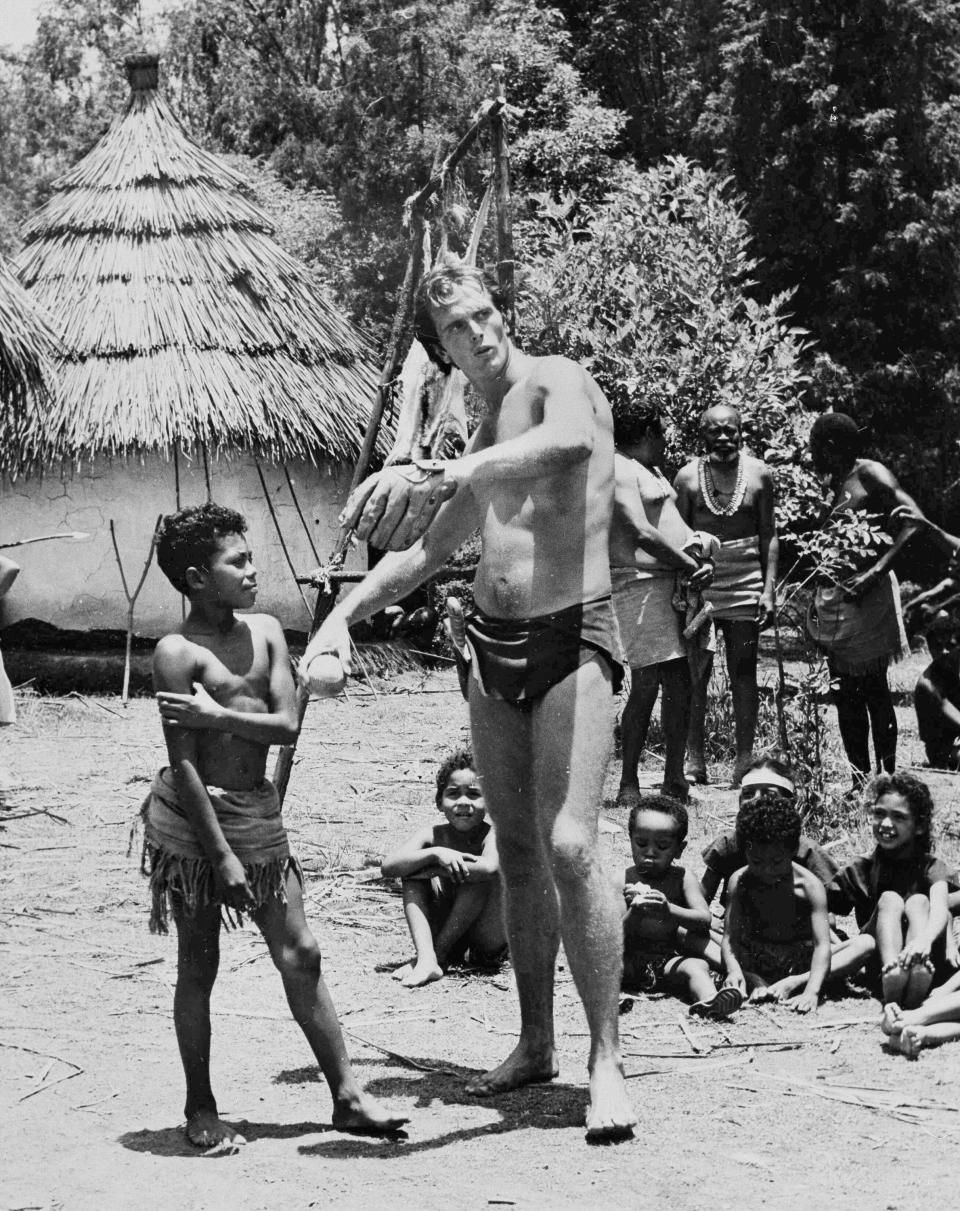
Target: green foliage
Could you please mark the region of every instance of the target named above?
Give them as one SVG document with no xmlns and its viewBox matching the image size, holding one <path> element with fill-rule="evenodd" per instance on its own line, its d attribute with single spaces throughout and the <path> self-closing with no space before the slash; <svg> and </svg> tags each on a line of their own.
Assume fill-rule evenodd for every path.
<svg viewBox="0 0 960 1211">
<path fill-rule="evenodd" d="M 747 444 L 778 468 L 783 520 L 799 521 L 802 510 L 794 498 L 800 491 L 820 497 L 815 480 L 796 462 L 810 427 L 798 400 L 806 379 L 800 364 L 804 336 L 785 319 L 786 295 L 761 305 L 748 292 L 758 266 L 748 252 L 750 237 L 739 203 L 717 177 L 678 157 L 642 174 L 626 174 L 604 204 L 586 207 L 567 196 L 559 204 L 542 195 L 538 225 L 523 228 L 524 245 L 537 250 L 518 308 L 527 347 L 539 352 L 560 351 L 585 364 L 607 394 L 616 412 L 655 402 L 668 421 L 668 460 L 678 463 L 697 448 L 699 418 L 704 408 L 728 403 L 742 411 Z"/>
<path fill-rule="evenodd" d="M 936 516 L 944 516 L 943 499 L 953 493 L 948 516 L 960 514 L 958 440 L 960 432 L 960 4 L 953 0 L 859 0 L 854 4 L 814 4 L 800 0 L 560 0 L 587 80 L 598 88 L 602 100 L 626 111 L 629 146 L 641 166 L 666 153 L 692 155 L 732 180 L 743 198 L 758 260 L 756 295 L 770 299 L 793 289 L 792 312 L 817 345 L 807 396 L 814 407 L 839 406 L 871 427 L 876 450 Z"/>
</svg>

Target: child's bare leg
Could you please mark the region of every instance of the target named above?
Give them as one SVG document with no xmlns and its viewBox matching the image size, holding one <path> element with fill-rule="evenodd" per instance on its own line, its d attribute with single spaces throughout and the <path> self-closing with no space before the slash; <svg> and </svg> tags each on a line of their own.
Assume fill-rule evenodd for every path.
<svg viewBox="0 0 960 1211">
<path fill-rule="evenodd" d="M 207 906 L 188 916 L 179 901 L 174 902 L 174 915 L 178 937 L 178 969 L 173 1011 L 176 1034 L 187 1087 L 185 1109 L 187 1139 L 195 1146 L 206 1149 L 226 1144 L 244 1144 L 245 1139 L 220 1119 L 210 1081 L 210 997 L 219 967 L 220 906 Z"/>
<path fill-rule="evenodd" d="M 908 1009 L 913 1009 L 922 1004 L 929 993 L 933 979 L 932 962 L 914 962 L 907 970 L 907 978 L 903 996 L 903 1004 Z M 907 925 L 907 941 L 911 940 L 926 930 L 929 920 L 930 904 L 927 895 L 918 894 L 908 897 L 905 906 L 905 914 Z"/>
<path fill-rule="evenodd" d="M 712 971 L 719 971 L 723 968 L 719 942 L 711 930 L 710 935 L 697 934 L 684 930 L 680 936 L 680 948 L 683 954 L 691 957 L 704 959 Z"/>
<path fill-rule="evenodd" d="M 432 893 L 430 881 L 422 879 L 403 879 L 402 884 L 402 893 L 405 917 L 416 952 L 415 962 L 402 968 L 393 975 L 408 987 L 416 987 L 442 978 L 443 974 L 435 949 L 430 920 L 430 902 Z"/>
<path fill-rule="evenodd" d="M 457 944 L 465 939 L 483 911 L 489 889 L 487 880 L 473 883 L 468 881 L 457 886 L 453 894 L 453 901 L 447 916 L 437 933 L 434 943 L 436 954 L 441 966 L 446 965 Z"/>
<path fill-rule="evenodd" d="M 888 891 L 881 895 L 876 913 L 875 931 L 881 967 L 882 989 L 882 999 L 884 1003 L 896 1002 L 902 1003 L 909 973 L 899 964 L 899 956 L 904 946 L 904 918 L 905 906 L 902 897 L 897 893 Z"/>
<path fill-rule="evenodd" d="M 876 949 L 876 941 L 872 934 L 862 933 L 837 945 L 832 951 L 830 972 L 828 978 L 830 982 L 842 980 L 861 969 Z M 801 993 L 805 988 L 809 979 L 809 970 L 783 978 L 774 985 L 779 999 L 787 999 Z"/>
<path fill-rule="evenodd" d="M 501 958 L 505 953 L 508 945 L 506 936 L 503 913 L 502 887 L 498 876 L 475 886 L 484 891 L 481 909 L 470 930 L 468 936 L 471 956 L 477 955 Z"/>
<path fill-rule="evenodd" d="M 685 989 L 687 1001 L 695 1004 L 713 1001 L 717 992 L 712 974 L 705 958 L 685 957 L 668 964 L 665 970 L 671 981 L 675 982 Z"/>
<path fill-rule="evenodd" d="M 287 905 L 274 898 L 253 914 L 281 976 L 293 1017 L 301 1028 L 328 1083 L 334 1102 L 333 1125 L 336 1129 L 364 1134 L 386 1134 L 399 1130 L 409 1119 L 388 1112 L 359 1085 L 347 1054 L 339 1020 L 322 976 L 320 950 L 305 920 L 300 884 L 292 870 L 286 876 Z"/>
</svg>

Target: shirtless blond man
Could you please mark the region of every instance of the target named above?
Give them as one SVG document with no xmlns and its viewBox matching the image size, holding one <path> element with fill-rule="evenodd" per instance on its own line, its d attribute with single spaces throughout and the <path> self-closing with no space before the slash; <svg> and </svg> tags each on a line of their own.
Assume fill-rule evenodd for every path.
<svg viewBox="0 0 960 1211">
<path fill-rule="evenodd" d="M 337 1016 L 322 976 L 320 951 L 304 917 L 301 868 L 290 852 L 275 788 L 264 776 L 270 744 L 290 743 L 296 736 L 295 692 L 288 651 L 279 622 L 268 614 L 235 614 L 254 606 L 258 583 L 240 514 L 212 503 L 184 509 L 163 519 L 157 545 L 158 563 L 176 589 L 189 599 L 189 612 L 178 630 L 160 639 L 154 654 L 154 679 L 170 764 L 156 776 L 143 811 L 152 893 L 151 930 L 165 933 L 172 913 L 178 934 L 178 962 L 173 1017 L 186 1083 L 186 1136 L 195 1147 L 234 1151 L 245 1140 L 220 1117 L 210 1081 L 210 996 L 218 972 L 221 920 L 238 922 L 246 912 L 257 924 L 280 974 L 289 1005 L 331 1089 L 334 1129 L 363 1134 L 391 1134 L 404 1125 L 406 1118 L 390 1114 L 360 1087 L 351 1067 Z"/>
<path fill-rule="evenodd" d="M 590 1027 L 588 1138 L 611 1139 L 630 1135 L 636 1119 L 627 1095 L 617 1038 L 622 941 L 619 904 L 600 857 L 597 824 L 613 722 L 615 677 L 608 543 L 614 479 L 610 407 L 590 375 L 567 358 L 526 356 L 509 341 L 501 314 L 477 270 L 447 266 L 428 275 L 420 288 L 418 330 L 433 355 L 461 368 L 485 402 L 487 411 L 461 460 L 386 469 L 366 481 L 348 503 L 343 519 L 363 539 L 393 550 L 333 611 L 304 654 L 301 677 L 316 656 L 333 651 L 349 665 L 349 626 L 397 600 L 428 578 L 473 531 L 481 529 L 481 557 L 474 586 L 476 611 L 466 622 L 472 660 L 468 691 L 474 753 L 498 839 L 507 931 L 520 999 L 521 1029 L 519 1043 L 503 1063 L 468 1084 L 467 1091 L 485 1097 L 557 1076 L 553 1020 L 554 967 L 561 936 Z"/>
<path fill-rule="evenodd" d="M 733 782 L 736 786 L 751 760 L 758 714 L 757 657 L 759 630 L 773 621 L 779 543 L 775 526 L 773 476 L 764 462 L 743 452 L 741 417 L 735 408 L 723 405 L 704 411 L 700 426 L 705 453 L 682 468 L 675 480 L 680 514 L 692 529 L 706 531 L 720 540 L 713 584 L 703 594 L 713 609 L 713 618 L 724 639 L 735 721 L 736 745 Z M 706 655 L 700 661 L 700 675 L 694 677 L 688 745 L 688 779 L 700 783 L 707 782 L 704 735 L 708 683 L 712 669 L 712 656 Z"/>
</svg>

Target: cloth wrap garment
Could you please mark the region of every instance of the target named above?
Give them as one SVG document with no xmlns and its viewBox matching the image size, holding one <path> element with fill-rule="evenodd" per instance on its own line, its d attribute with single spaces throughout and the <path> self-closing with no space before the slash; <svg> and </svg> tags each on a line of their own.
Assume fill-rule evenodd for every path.
<svg viewBox="0 0 960 1211">
<path fill-rule="evenodd" d="M 807 616 L 807 628 L 815 643 L 828 655 L 832 672 L 843 675 L 858 676 L 885 671 L 892 659 L 897 660 L 908 650 L 903 622 L 898 584 L 895 574 L 887 571 L 874 587 L 857 600 L 850 598 L 839 585 L 831 582 L 819 586 Z"/>
<path fill-rule="evenodd" d="M 713 582 L 702 594 L 711 607 L 713 619 L 757 621 L 757 605 L 763 590 L 763 574 L 760 559 L 759 539 L 755 536 L 720 543 L 715 558 L 715 572 Z"/>
<path fill-rule="evenodd" d="M 188 916 L 207 906 L 219 903 L 226 926 L 242 924 L 242 914 L 223 905 L 216 883 L 214 870 L 181 804 L 172 770 L 168 767 L 157 773 L 140 813 L 145 828 L 141 870 L 149 874 L 151 893 L 150 931 L 154 933 L 168 933 L 169 901 L 172 895 L 181 902 Z M 290 849 L 280 810 L 279 797 L 275 786 L 267 780 L 250 790 L 228 790 L 211 786 L 206 789 L 227 843 L 242 865 L 257 908 L 274 898 L 286 903 L 285 878 L 290 869 L 303 884 L 302 869 Z"/>
</svg>

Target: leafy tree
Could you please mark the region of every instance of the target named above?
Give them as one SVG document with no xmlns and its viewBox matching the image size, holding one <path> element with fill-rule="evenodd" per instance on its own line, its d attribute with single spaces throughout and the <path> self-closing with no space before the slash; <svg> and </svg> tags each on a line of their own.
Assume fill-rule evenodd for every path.
<svg viewBox="0 0 960 1211">
<path fill-rule="evenodd" d="M 564 0 L 563 7 L 578 46 L 579 60 L 604 100 L 627 109 L 629 148 L 643 162 L 666 151 L 691 155 L 727 176 L 742 194 L 758 260 L 758 298 L 793 290 L 794 314 L 815 340 L 808 398 L 815 407 L 840 406 L 868 424 L 880 452 L 936 514 L 942 491 L 957 480 L 960 403 L 958 251 L 960 225 L 960 5 L 953 0 L 858 0 L 820 4 L 804 0 L 737 0 L 726 4 L 659 0 Z"/>
<path fill-rule="evenodd" d="M 797 455 L 805 445 L 809 422 L 798 402 L 806 380 L 801 363 L 803 334 L 786 320 L 787 294 L 761 305 L 748 293 L 758 266 L 749 252 L 750 236 L 740 202 L 717 177 L 683 159 L 673 158 L 650 170 L 626 177 L 606 203 L 584 210 L 573 220 L 571 199 L 556 204 L 542 198 L 540 250 L 525 288 L 521 310 L 528 347 L 542 351 L 561 351 L 587 365 L 619 412 L 655 401 L 668 421 L 668 460 L 677 464 L 697 448 L 699 418 L 704 408 L 727 403 L 741 410 L 748 445 L 779 468 L 781 521 L 797 524 L 805 512 L 802 502 L 820 494 L 813 478 L 799 466 Z"/>
</svg>

